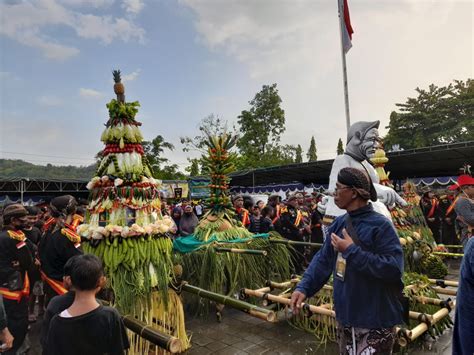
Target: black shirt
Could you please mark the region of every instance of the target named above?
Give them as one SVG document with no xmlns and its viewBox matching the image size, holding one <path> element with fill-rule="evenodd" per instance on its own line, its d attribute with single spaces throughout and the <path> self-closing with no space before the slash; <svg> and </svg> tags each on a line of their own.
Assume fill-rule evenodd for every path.
<svg viewBox="0 0 474 355">
<path fill-rule="evenodd" d="M 105 354 L 114 355 L 125 354 L 125 350 L 130 346 L 124 325 L 117 311 L 110 307 L 104 306 L 100 306 L 94 310 L 78 317 L 64 318 L 58 314 L 53 317 L 50 323 L 47 339 L 47 347 L 44 354 L 51 355 L 62 355 L 66 354 L 71 355 L 101 355 Z"/>
<path fill-rule="evenodd" d="M 48 332 L 51 319 L 56 315 L 60 313 L 71 306 L 74 300 L 75 294 L 72 290 L 67 293 L 53 297 L 48 304 L 47 308 L 45 312 L 42 324 L 41 333 L 41 337 L 40 341 L 44 351 L 43 354 L 47 354 L 45 350 L 46 346 Z"/>
<path fill-rule="evenodd" d="M 32 256 L 29 248 L 27 244 L 15 239 L 11 238 L 8 233 L 7 229 L 0 232 L 0 287 L 8 287 L 8 279 L 17 271 L 24 272 L 30 268 L 32 264 Z M 18 263 L 20 266 L 14 266 L 14 263 Z"/>
<path fill-rule="evenodd" d="M 64 270 L 64 266 L 71 257 L 82 254 L 82 251 L 74 245 L 72 241 L 62 234 L 60 229 L 58 229 L 53 233 L 47 232 L 41 241 L 40 250 L 41 267 L 45 274 L 49 277 L 56 280 L 62 281 Z"/>
<path fill-rule="evenodd" d="M 38 245 L 40 241 L 41 237 L 41 232 L 38 228 L 33 226 L 32 229 L 28 230 L 24 229 L 23 231 L 25 235 L 34 245 Z"/>
</svg>

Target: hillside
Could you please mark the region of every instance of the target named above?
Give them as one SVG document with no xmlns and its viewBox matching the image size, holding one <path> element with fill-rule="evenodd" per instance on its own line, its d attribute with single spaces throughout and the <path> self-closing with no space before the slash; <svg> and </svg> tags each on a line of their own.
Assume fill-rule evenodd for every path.
<svg viewBox="0 0 474 355">
<path fill-rule="evenodd" d="M 95 165 L 81 167 L 73 166 L 56 166 L 49 164 L 45 165 L 36 165 L 22 160 L 0 159 L 0 177 L 5 178 L 21 177 L 36 178 L 59 179 L 90 179 L 94 174 L 96 167 Z"/>
</svg>

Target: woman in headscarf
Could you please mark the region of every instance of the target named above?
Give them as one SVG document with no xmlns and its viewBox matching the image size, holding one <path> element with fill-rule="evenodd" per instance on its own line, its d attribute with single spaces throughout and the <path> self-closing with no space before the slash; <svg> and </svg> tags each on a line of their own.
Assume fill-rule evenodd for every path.
<svg viewBox="0 0 474 355">
<path fill-rule="evenodd" d="M 177 206 L 172 209 L 172 211 L 171 216 L 176 225 L 177 228 L 176 235 L 179 235 L 180 231 L 179 226 L 180 226 L 180 222 L 182 215 L 182 210 L 180 206 Z"/>
<path fill-rule="evenodd" d="M 184 207 L 184 212 L 181 217 L 179 225 L 179 228 L 180 236 L 187 236 L 193 234 L 195 229 L 198 224 L 199 221 L 193 210 L 193 209 L 192 205 L 188 204 L 187 203 Z"/>
</svg>

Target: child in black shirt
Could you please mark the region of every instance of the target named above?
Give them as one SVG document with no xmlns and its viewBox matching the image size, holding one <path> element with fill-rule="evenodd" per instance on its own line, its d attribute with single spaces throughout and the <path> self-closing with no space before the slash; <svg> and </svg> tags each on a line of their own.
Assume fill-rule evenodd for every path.
<svg viewBox="0 0 474 355">
<path fill-rule="evenodd" d="M 47 339 L 47 345 L 44 353 L 50 355 L 66 354 L 71 355 L 101 355 L 105 354 L 116 355 L 122 355 L 130 347 L 123 323 L 117 311 L 111 307 L 101 306 L 97 301 L 95 297 L 105 283 L 101 261 L 95 256 L 88 254 L 75 256 L 71 272 L 71 282 L 75 292 L 74 301 L 71 306 L 53 317 L 50 323 Z"/>
</svg>

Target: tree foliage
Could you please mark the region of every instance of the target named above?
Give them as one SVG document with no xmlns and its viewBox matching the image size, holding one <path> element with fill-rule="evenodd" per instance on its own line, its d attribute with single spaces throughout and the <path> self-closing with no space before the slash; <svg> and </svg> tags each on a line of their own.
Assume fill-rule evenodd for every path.
<svg viewBox="0 0 474 355">
<path fill-rule="evenodd" d="M 315 141 L 314 136 L 312 136 L 310 144 L 310 146 L 306 155 L 309 162 L 316 161 L 317 161 L 317 150 Z"/>
<path fill-rule="evenodd" d="M 199 131 L 199 134 L 193 137 L 186 136 L 180 137 L 180 142 L 183 146 L 183 151 L 187 152 L 195 150 L 205 154 L 207 153 L 206 141 L 208 136 L 218 136 L 223 134 L 227 132 L 237 136 L 237 133 L 235 127 L 229 129 L 227 121 L 222 119 L 217 115 L 211 114 L 202 119 L 198 127 Z"/>
<path fill-rule="evenodd" d="M 303 161 L 303 151 L 301 145 L 298 144 L 295 150 L 295 163 L 302 163 Z"/>
<path fill-rule="evenodd" d="M 155 178 L 166 180 L 183 179 L 185 178 L 185 175 L 179 171 L 179 167 L 175 164 L 169 164 L 169 159 L 165 158 L 163 154 L 166 148 L 171 151 L 174 150 L 174 145 L 166 141 L 161 135 L 157 135 L 152 141 L 143 141 L 142 144 L 144 151 L 149 163 L 153 170 L 153 174 Z"/>
<path fill-rule="evenodd" d="M 344 151 L 343 143 L 341 138 L 339 138 L 337 146 L 337 155 L 341 155 L 345 152 Z"/>
<path fill-rule="evenodd" d="M 56 179 L 78 179 L 87 180 L 93 177 L 96 170 L 96 166 L 95 164 L 87 166 L 55 166 L 51 164 L 43 165 L 37 165 L 21 160 L 0 159 L 0 176 L 10 178 L 16 177 Z"/>
<path fill-rule="evenodd" d="M 284 164 L 290 159 L 294 162 L 295 156 L 295 147 L 291 146 L 280 146 L 280 136 L 285 130 L 285 115 L 284 111 L 280 106 L 282 101 L 278 93 L 277 84 L 272 85 L 264 85 L 262 88 L 249 103 L 251 107 L 249 110 L 244 110 L 238 118 L 238 122 L 241 136 L 237 144 L 241 155 L 241 164 L 247 167 L 261 167 Z"/>
<path fill-rule="evenodd" d="M 200 175 L 200 171 L 199 167 L 200 163 L 200 159 L 195 158 L 193 159 L 189 159 L 188 157 L 188 160 L 191 164 L 185 170 L 190 174 L 188 175 L 192 177 Z"/>
<path fill-rule="evenodd" d="M 285 120 L 284 111 L 280 106 L 282 101 L 279 95 L 275 84 L 271 85 L 264 85 L 261 91 L 256 94 L 254 98 L 249 103 L 251 106 L 249 110 L 244 110 L 238 118 L 238 122 L 242 135 L 238 143 L 238 146 L 242 154 L 246 156 L 263 156 L 278 146 L 280 140 L 280 136 L 285 130 Z"/>
<path fill-rule="evenodd" d="M 414 98 L 408 98 L 406 102 L 396 104 L 400 112 L 392 112 L 390 116 L 389 130 L 387 135 L 384 139 L 384 145 L 389 150 L 396 145 L 403 149 L 408 149 L 470 140 L 474 140 L 474 79 L 469 79 L 465 81 L 457 80 L 446 86 L 439 87 L 431 83 L 427 90 L 416 88 L 418 96 Z"/>
</svg>

